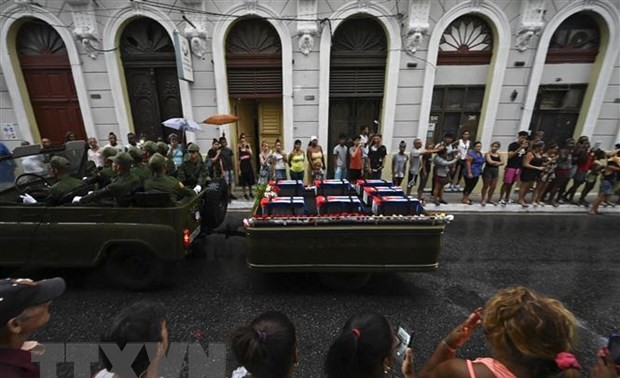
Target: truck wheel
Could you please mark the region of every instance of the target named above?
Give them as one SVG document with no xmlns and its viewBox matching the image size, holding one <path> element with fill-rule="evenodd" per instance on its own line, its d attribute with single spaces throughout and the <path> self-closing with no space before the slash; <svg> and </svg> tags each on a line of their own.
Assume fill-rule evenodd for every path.
<svg viewBox="0 0 620 378">
<path fill-rule="evenodd" d="M 372 273 L 319 273 L 319 281 L 325 286 L 334 289 L 348 291 L 358 290 L 364 287 L 370 279 Z"/>
<path fill-rule="evenodd" d="M 159 259 L 147 250 L 136 247 L 123 247 L 110 252 L 106 260 L 105 265 L 106 276 L 110 281 L 119 286 L 125 288 L 138 291 L 158 288 L 161 284 L 163 280 L 165 271 L 165 265 L 163 261 Z"/>
<path fill-rule="evenodd" d="M 227 184 L 223 178 L 216 178 L 208 182 L 204 198 L 204 202 L 201 210 L 202 224 L 203 232 L 216 228 L 223 223 L 226 215 L 228 203 L 228 199 Z"/>
</svg>

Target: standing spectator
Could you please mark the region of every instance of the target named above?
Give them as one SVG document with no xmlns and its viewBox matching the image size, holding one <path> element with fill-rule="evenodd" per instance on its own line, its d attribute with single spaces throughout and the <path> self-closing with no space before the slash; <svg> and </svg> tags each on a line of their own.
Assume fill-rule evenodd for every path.
<svg viewBox="0 0 620 378">
<path fill-rule="evenodd" d="M 99 147 L 97 139 L 90 137 L 92 138 L 88 138 L 88 140 L 89 150 L 87 151 L 88 159 L 89 161 L 93 161 L 95 164 L 97 168 L 99 168 L 103 167 L 103 160 L 101 154 L 102 150 L 103 149 Z"/>
<path fill-rule="evenodd" d="M 291 152 L 287 157 L 290 170 L 290 176 L 291 180 L 297 180 L 304 181 L 305 157 L 305 153 L 301 150 L 302 144 L 301 140 L 297 139 L 294 143 L 294 148 Z"/>
<path fill-rule="evenodd" d="M 462 189 L 459 184 L 461 179 L 466 173 L 466 165 L 467 155 L 470 148 L 470 132 L 464 129 L 461 134 L 461 138 L 457 142 L 457 148 L 459 153 L 460 159 L 459 163 L 455 165 L 455 170 L 451 188 L 452 191 L 458 191 Z"/>
<path fill-rule="evenodd" d="M 550 194 L 550 200 L 552 205 L 556 203 L 563 204 L 564 202 L 563 197 L 567 187 L 568 183 L 572 177 L 571 174 L 573 171 L 573 151 L 575 147 L 575 143 L 574 139 L 570 138 L 565 141 L 565 147 L 561 149 L 560 148 L 557 160 L 556 176 L 549 190 Z"/>
<path fill-rule="evenodd" d="M 529 147 L 529 143 L 527 139 L 528 135 L 528 131 L 520 131 L 518 134 L 517 141 L 510 144 L 508 148 L 507 158 L 508 156 L 506 167 L 504 171 L 503 183 L 500 192 L 500 204 L 503 206 L 510 202 L 510 197 L 514 183 L 518 181 L 520 176 L 523 163 L 523 158 Z"/>
<path fill-rule="evenodd" d="M 448 377 L 459 378 L 482 377 L 513 378 L 520 377 L 543 377 L 574 378 L 581 377 L 579 364 L 573 353 L 577 346 L 577 321 L 572 313 L 556 300 L 536 293 L 524 287 L 514 287 L 498 291 L 486 304 L 484 309 L 480 308 L 471 313 L 468 318 L 439 342 L 434 352 L 419 373 L 419 378 L 433 378 Z M 455 358 L 456 353 L 469 339 L 479 326 L 483 328 L 486 340 L 492 355 L 486 358 L 479 358 L 473 361 Z"/>
<path fill-rule="evenodd" d="M 423 199 L 423 191 L 428 175 L 428 170 L 426 170 L 425 161 L 430 163 L 430 156 L 437 151 L 431 147 L 430 149 L 423 149 L 422 139 L 416 138 L 413 142 L 413 146 L 409 156 L 409 165 L 410 165 L 408 178 L 407 191 L 407 196 L 409 196 L 419 177 L 418 194 L 418 199 L 422 201 Z M 425 179 L 423 183 L 423 175 Z"/>
<path fill-rule="evenodd" d="M 24 349 L 25 344 L 32 334 L 46 325 L 50 318 L 49 308 L 52 301 L 62 295 L 66 287 L 64 280 L 60 278 L 54 278 L 35 282 L 28 279 L 6 279 L 0 280 L 0 328 L 0 378 L 36 378 L 40 377 L 39 367 L 32 362 L 32 352 Z"/>
<path fill-rule="evenodd" d="M 136 344 L 141 346 L 137 354 L 132 354 L 133 360 L 130 365 L 131 371 L 119 371 L 119 366 L 112 363 L 101 347 L 99 351 L 105 369 L 98 372 L 93 378 L 118 378 L 130 376 L 131 372 L 134 376 L 148 378 L 159 377 L 159 361 L 166 356 L 169 346 L 169 334 L 164 305 L 154 302 L 142 301 L 133 304 L 121 311 L 112 321 L 110 326 L 101 337 L 101 342 L 105 344 L 115 344 L 120 350 L 124 350 L 127 344 Z M 150 356 L 146 347 L 150 345 L 156 345 L 156 352 L 155 356 Z M 125 369 L 125 364 L 121 364 Z"/>
<path fill-rule="evenodd" d="M 123 146 L 118 143 L 117 137 L 114 132 L 110 132 L 108 135 L 108 144 L 107 144 L 103 147 L 110 147 L 114 148 L 117 152 L 117 153 L 124 152 L 125 150 Z"/>
<path fill-rule="evenodd" d="M 543 198 L 544 194 L 548 187 L 555 179 L 555 171 L 557 167 L 558 146 L 555 142 L 551 142 L 548 149 L 543 155 L 543 162 L 544 170 L 540 176 L 540 179 L 534 190 L 533 201 L 534 206 L 544 205 Z M 556 203 L 552 201 L 553 206 L 557 206 Z"/>
<path fill-rule="evenodd" d="M 573 183 L 570 189 L 566 193 L 563 200 L 576 204 L 584 204 L 579 202 L 574 202 L 574 197 L 578 188 L 585 183 L 587 174 L 594 160 L 594 153 L 591 148 L 588 138 L 589 137 L 583 136 L 578 139 L 577 145 L 573 153 L 577 167 L 574 175 L 573 176 Z"/>
<path fill-rule="evenodd" d="M 541 141 L 535 141 L 530 151 L 527 152 L 523 160 L 523 166 L 520 177 L 521 185 L 520 183 L 518 202 L 524 208 L 530 207 L 525 203 L 525 196 L 534 183 L 538 181 L 540 174 L 544 171 L 542 151 L 545 143 Z"/>
<path fill-rule="evenodd" d="M 499 173 L 499 168 L 503 163 L 501 156 L 498 152 L 501 146 L 500 142 L 496 141 L 491 144 L 491 150 L 485 154 L 485 166 L 483 172 L 482 171 L 483 187 L 481 193 L 481 205 L 485 206 L 487 202 L 493 205 L 497 205 L 492 199 L 497 184 Z"/>
<path fill-rule="evenodd" d="M 435 183 L 433 193 L 434 201 L 435 205 L 447 204 L 443 197 L 444 186 L 450 182 L 450 167 L 458 162 L 458 158 L 453 157 L 452 154 L 448 154 L 448 149 L 444 147 L 434 156 L 434 179 Z"/>
<path fill-rule="evenodd" d="M 125 147 L 125 151 L 128 152 L 131 150 L 137 149 L 139 148 L 137 139 L 135 133 L 131 132 L 130 131 L 127 135 L 127 140 L 128 142 L 126 146 Z"/>
<path fill-rule="evenodd" d="M 272 152 L 268 141 L 263 138 L 261 145 L 261 150 L 259 156 L 260 167 L 259 170 L 259 177 L 258 181 L 259 185 L 265 185 L 271 180 Z"/>
<path fill-rule="evenodd" d="M 253 199 L 252 187 L 255 183 L 254 172 L 252 165 L 252 161 L 253 153 L 250 145 L 247 141 L 245 135 L 242 135 L 239 140 L 238 153 L 240 175 L 239 176 L 239 184 L 242 188 L 244 198 L 247 200 L 251 198 Z M 248 192 L 246 194 L 246 187 Z"/>
<path fill-rule="evenodd" d="M 209 176 L 213 178 L 218 178 L 222 176 L 222 166 L 220 158 L 221 151 L 220 146 L 220 142 L 215 137 L 212 141 L 212 145 L 210 149 L 207 154 L 207 168 Z"/>
<path fill-rule="evenodd" d="M 600 149 L 597 149 L 593 151 L 594 153 L 594 159 L 592 163 L 589 171 L 586 176 L 586 183 L 580 195 L 579 204 L 583 204 L 586 208 L 591 204 L 585 200 L 587 196 L 595 186 L 598 177 L 601 170 L 604 166 L 604 159 L 607 157 L 606 152 Z"/>
<path fill-rule="evenodd" d="M 175 134 L 170 134 L 169 139 L 170 143 L 170 147 L 167 152 L 167 157 L 173 161 L 175 166 L 175 171 L 182 164 L 185 159 L 186 155 L 185 148 L 179 144 L 178 136 Z"/>
<path fill-rule="evenodd" d="M 369 148 L 368 155 L 370 166 L 371 173 L 370 175 L 370 179 L 381 179 L 383 169 L 385 165 L 385 158 L 387 154 L 386 147 L 382 143 L 382 138 L 381 134 L 374 134 L 372 142 Z"/>
<path fill-rule="evenodd" d="M 191 143 L 188 148 L 189 158 L 182 163 L 178 170 L 178 179 L 183 185 L 194 189 L 198 194 L 202 189 L 202 185 L 204 185 L 207 179 L 208 175 L 205 163 L 204 163 L 200 154 L 199 146 L 195 143 Z"/>
<path fill-rule="evenodd" d="M 347 138 L 345 134 L 340 134 L 339 136 L 338 145 L 335 146 L 333 152 L 333 156 L 335 156 L 334 163 L 334 178 L 338 180 L 345 179 L 348 177 L 347 172 L 347 162 L 348 148 L 346 145 L 346 140 Z"/>
<path fill-rule="evenodd" d="M 616 156 L 612 158 L 602 160 L 602 165 L 600 169 L 601 175 L 599 193 L 588 214 L 599 214 L 598 209 L 601 204 L 607 201 L 609 197 L 613 194 L 613 188 L 617 180 L 617 177 L 620 171 L 620 157 L 619 159 L 620 152 L 617 152 Z"/>
<path fill-rule="evenodd" d="M 370 137 L 370 131 L 369 126 L 362 126 L 360 130 L 360 145 L 362 149 L 362 155 L 363 163 L 362 174 L 364 178 L 367 178 L 370 172 L 370 166 L 368 158 L 369 147 Z"/>
<path fill-rule="evenodd" d="M 347 320 L 340 333 L 331 345 L 328 352 L 325 363 L 325 371 L 328 378 L 375 378 L 384 377 L 392 368 L 394 345 L 396 338 L 388 321 L 383 315 L 371 312 L 355 315 Z"/>
<path fill-rule="evenodd" d="M 325 167 L 325 159 L 324 154 L 322 148 L 318 143 L 318 139 L 316 136 L 312 136 L 308 145 L 306 153 L 309 166 L 311 172 L 314 168 L 315 162 L 317 161 L 321 162 L 321 168 L 324 169 Z"/>
<path fill-rule="evenodd" d="M 448 159 L 452 159 L 458 151 L 458 150 L 454 148 L 453 144 L 454 140 L 454 135 L 449 132 L 444 134 L 442 141 L 436 145 L 435 145 L 434 149 L 439 151 L 440 150 L 446 150 L 447 156 Z M 435 186 L 437 182 L 436 178 L 436 171 L 433 167 L 433 172 L 432 191 L 434 194 L 435 190 Z M 444 184 L 449 188 L 451 180 L 452 167 L 449 167 L 448 176 L 448 181 Z"/>
<path fill-rule="evenodd" d="M 399 152 L 393 155 L 392 160 L 392 182 L 394 186 L 401 186 L 403 180 L 405 176 L 405 172 L 407 167 L 407 164 L 409 157 L 405 152 L 406 148 L 406 144 L 404 140 L 399 143 Z"/>
<path fill-rule="evenodd" d="M 15 176 L 14 172 L 16 165 L 12 158 L 7 160 L 0 161 L 0 183 L 11 183 L 15 181 Z M 6 145 L 0 142 L 0 157 L 8 156 L 12 155 L 10 151 Z"/>
<path fill-rule="evenodd" d="M 76 139 L 75 135 L 72 131 L 68 131 L 65 135 L 65 144 L 66 142 L 75 141 Z"/>
<path fill-rule="evenodd" d="M 227 141 L 225 137 L 221 137 L 219 140 L 220 146 L 220 160 L 221 164 L 222 174 L 227 184 L 228 190 L 228 195 L 230 200 L 235 200 L 238 198 L 232 194 L 234 183 L 234 154 L 232 150 L 227 145 Z"/>
<path fill-rule="evenodd" d="M 243 365 L 231 373 L 233 378 L 289 378 L 294 376 L 294 368 L 298 361 L 298 352 L 295 326 L 286 315 L 275 311 L 271 311 L 262 314 L 247 325 L 237 328 L 232 334 L 232 350 L 238 362 Z"/>
<path fill-rule="evenodd" d="M 275 150 L 272 154 L 272 175 L 276 180 L 287 180 L 286 166 L 287 162 L 287 157 L 284 153 L 282 144 L 280 140 L 276 138 L 275 145 Z"/>
<path fill-rule="evenodd" d="M 354 183 L 359 179 L 363 178 L 363 169 L 364 165 L 363 156 L 363 148 L 361 144 L 361 136 L 355 136 L 353 140 L 353 145 L 349 149 L 349 182 Z"/>
<path fill-rule="evenodd" d="M 463 189 L 462 203 L 470 205 L 473 204 L 469 197 L 476 185 L 482 172 L 485 161 L 485 157 L 481 152 L 481 142 L 474 142 L 473 148 L 467 153 L 466 166 L 465 188 Z"/>
</svg>

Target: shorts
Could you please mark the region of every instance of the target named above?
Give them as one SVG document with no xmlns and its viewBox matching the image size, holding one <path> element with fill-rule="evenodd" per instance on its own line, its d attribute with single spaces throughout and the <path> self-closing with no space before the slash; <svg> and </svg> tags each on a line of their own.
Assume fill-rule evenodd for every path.
<svg viewBox="0 0 620 378">
<path fill-rule="evenodd" d="M 506 184 L 513 184 L 518 181 L 521 173 L 521 169 L 519 168 L 515 168 L 507 167 L 504 172 L 504 176 L 503 181 Z"/>
<path fill-rule="evenodd" d="M 487 181 L 491 181 L 497 179 L 499 174 L 499 168 L 495 167 L 486 167 L 483 171 L 482 176 L 483 180 Z"/>
<path fill-rule="evenodd" d="M 585 181 L 587 172 L 582 172 L 578 171 L 574 174 L 573 179 L 575 181 L 581 182 Z"/>
<path fill-rule="evenodd" d="M 275 180 L 287 180 L 286 169 L 275 169 Z"/>
<path fill-rule="evenodd" d="M 230 170 L 225 170 L 223 171 L 222 172 L 222 176 L 227 184 L 227 185 L 231 185 L 234 184 L 234 171 Z"/>
<path fill-rule="evenodd" d="M 435 184 L 436 186 L 440 186 L 442 187 L 447 184 L 450 183 L 451 180 L 449 176 L 441 177 L 443 176 L 435 176 Z"/>
<path fill-rule="evenodd" d="M 608 195 L 612 195 L 613 193 L 613 183 L 607 180 L 601 180 L 600 188 L 599 190 L 599 194 Z"/>
<path fill-rule="evenodd" d="M 419 175 L 416 173 L 409 172 L 408 175 L 408 181 L 407 186 L 408 188 L 412 188 L 416 183 L 418 180 Z"/>
</svg>

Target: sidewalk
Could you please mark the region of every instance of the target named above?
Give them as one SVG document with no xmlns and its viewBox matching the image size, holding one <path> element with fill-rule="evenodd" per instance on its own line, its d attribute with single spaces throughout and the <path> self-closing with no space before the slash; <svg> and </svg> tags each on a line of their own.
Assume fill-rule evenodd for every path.
<svg viewBox="0 0 620 378">
<path fill-rule="evenodd" d="M 529 208 L 524 208 L 520 205 L 516 203 L 511 203 L 504 206 L 488 204 L 481 206 L 479 202 L 480 200 L 480 194 L 472 194 L 471 199 L 473 203 L 472 205 L 461 204 L 462 193 L 458 192 L 444 192 L 444 198 L 449 204 L 442 204 L 438 206 L 433 203 L 428 201 L 430 198 L 430 193 L 424 193 L 427 200 L 425 207 L 427 211 L 434 212 L 438 211 L 448 213 L 504 213 L 557 214 L 587 214 L 588 208 L 570 204 L 563 204 L 556 207 L 549 205 L 535 207 L 530 204 Z M 234 211 L 248 211 L 252 208 L 254 201 L 243 199 L 242 192 L 234 190 L 234 193 L 238 199 L 233 201 L 229 204 L 228 209 Z M 620 204 L 615 207 L 606 207 L 600 206 L 599 211 L 603 214 L 620 214 Z M 596 199 L 597 194 L 591 194 L 587 197 L 587 201 L 591 203 Z M 516 201 L 516 193 L 512 198 Z M 496 194 L 496 199 L 500 196 Z"/>
</svg>

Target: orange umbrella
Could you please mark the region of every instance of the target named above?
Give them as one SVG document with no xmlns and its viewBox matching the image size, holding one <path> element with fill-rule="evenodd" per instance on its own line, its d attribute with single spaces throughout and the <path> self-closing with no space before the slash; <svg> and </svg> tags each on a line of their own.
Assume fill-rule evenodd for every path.
<svg viewBox="0 0 620 378">
<path fill-rule="evenodd" d="M 230 114 L 218 114 L 207 117 L 202 123 L 206 124 L 217 125 L 222 125 L 231 123 L 235 122 L 239 119 L 237 116 Z"/>
</svg>

